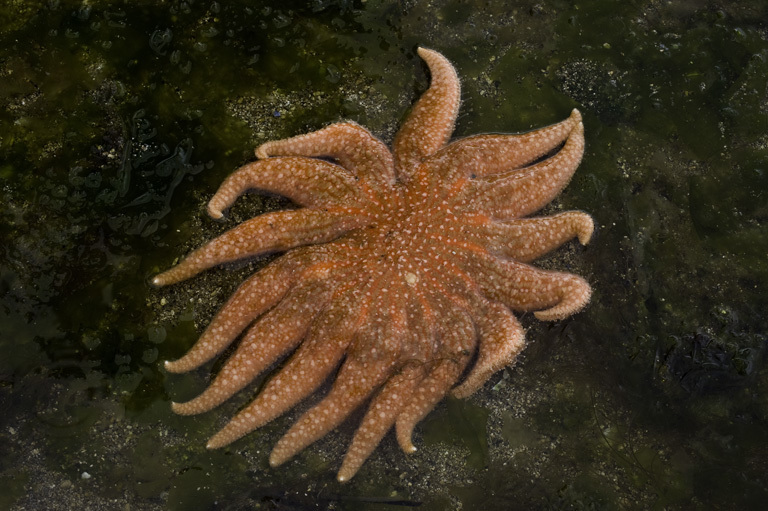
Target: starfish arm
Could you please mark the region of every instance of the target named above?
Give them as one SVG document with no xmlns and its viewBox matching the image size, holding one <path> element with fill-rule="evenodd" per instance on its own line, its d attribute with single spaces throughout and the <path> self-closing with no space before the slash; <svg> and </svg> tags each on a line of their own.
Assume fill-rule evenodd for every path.
<svg viewBox="0 0 768 511">
<path fill-rule="evenodd" d="M 462 369 L 457 361 L 447 359 L 440 361 L 437 365 L 420 384 L 407 404 L 397 417 L 395 424 L 397 440 L 404 453 L 411 453 L 417 450 L 412 441 L 412 435 L 415 425 L 423 419 L 437 404 L 445 395 L 461 375 Z"/>
<path fill-rule="evenodd" d="M 372 183 L 378 188 L 391 186 L 395 180 L 393 157 L 387 146 L 363 127 L 353 122 L 336 123 L 317 131 L 286 139 L 268 142 L 257 148 L 256 155 L 261 159 L 276 156 L 330 157 L 338 161 L 341 166 L 347 169 L 368 183 Z"/>
<path fill-rule="evenodd" d="M 358 314 L 349 314 L 354 309 L 352 304 L 360 300 L 359 292 L 350 292 L 342 295 L 314 320 L 306 339 L 278 374 L 271 378 L 263 390 L 254 401 L 239 413 L 221 430 L 209 440 L 207 447 L 211 449 L 225 446 L 282 414 L 314 391 L 336 367 L 343 357 L 358 327 L 359 319 Z"/>
<path fill-rule="evenodd" d="M 408 181 L 423 159 L 434 153 L 445 145 L 452 134 L 460 102 L 460 83 L 455 70 L 449 61 L 439 53 L 425 48 L 418 48 L 418 54 L 428 65 L 431 76 L 430 87 L 415 104 L 395 138 L 393 145 L 396 172 L 401 180 Z"/>
<path fill-rule="evenodd" d="M 292 290 L 289 295 L 250 328 L 235 352 L 226 363 L 213 382 L 204 392 L 195 398 L 184 403 L 172 403 L 172 410 L 178 414 L 187 415 L 202 413 L 210 410 L 223 402 L 250 383 L 271 364 L 298 345 L 306 333 L 312 321 L 321 308 L 326 305 L 330 288 L 327 281 L 314 282 L 310 281 Z"/>
<path fill-rule="evenodd" d="M 243 223 L 194 251 L 177 265 L 154 278 L 153 283 L 157 286 L 170 284 L 187 279 L 206 269 L 220 264 L 275 251 L 284 251 L 298 246 L 328 242 L 351 230 L 363 226 L 366 222 L 363 218 L 355 216 L 347 208 L 330 208 L 323 210 L 303 208 L 296 210 L 279 211 L 262 215 Z"/>
<path fill-rule="evenodd" d="M 231 206 L 238 197 L 248 190 L 252 189 L 269 192 L 287 197 L 302 206 L 323 207 L 345 205 L 361 205 L 355 178 L 339 166 L 322 160 L 299 157 L 281 157 L 253 162 L 245 165 L 234 172 L 225 180 L 208 204 L 208 214 L 217 220 L 223 216 L 223 210 Z"/>
<path fill-rule="evenodd" d="M 408 396 L 412 394 L 424 378 L 424 368 L 423 363 L 416 363 L 405 366 L 400 372 L 389 379 L 372 401 L 360 425 L 357 429 L 337 475 L 338 481 L 345 482 L 351 479 L 379 444 L 387 432 L 392 427 L 405 404 Z"/>
<path fill-rule="evenodd" d="M 438 333 L 440 346 L 436 364 L 430 371 L 398 416 L 395 423 L 397 440 L 403 451 L 407 453 L 413 453 L 416 449 L 412 442 L 412 433 L 415 425 L 427 415 L 446 394 L 459 378 L 469 361 L 475 345 L 475 333 L 473 324 L 468 314 L 450 305 L 450 299 L 443 297 L 435 297 L 436 310 L 445 310 L 445 323 Z"/>
<path fill-rule="evenodd" d="M 576 275 L 562 272 L 551 272 L 553 275 L 548 276 L 550 280 L 555 282 L 556 289 L 554 291 L 557 301 L 554 305 L 544 310 L 540 310 L 534 311 L 534 316 L 538 319 L 544 321 L 554 321 L 563 319 L 578 312 L 587 305 L 591 297 L 592 290 L 588 283 L 582 278 Z"/>
<path fill-rule="evenodd" d="M 236 291 L 215 317 L 195 344 L 183 357 L 175 361 L 166 361 L 164 365 L 169 372 L 178 373 L 192 370 L 209 361 L 226 348 L 243 329 L 257 317 L 281 300 L 295 280 L 295 272 L 298 260 L 294 258 L 283 258 L 275 261 L 245 281 Z"/>
<path fill-rule="evenodd" d="M 512 364 L 525 346 L 524 331 L 520 323 L 510 311 L 503 305 L 497 302 L 485 302 L 483 309 L 474 316 L 479 329 L 479 338 L 478 359 L 463 382 L 452 391 L 453 396 L 459 398 L 465 398 L 472 394 L 478 389 L 495 373 L 501 369 Z"/>
<path fill-rule="evenodd" d="M 267 385 L 254 401 L 239 413 L 207 442 L 207 448 L 213 449 L 225 446 L 281 415 L 316 390 L 342 359 L 349 339 L 336 339 L 324 342 L 305 341 L 283 369 L 269 381 Z"/>
<path fill-rule="evenodd" d="M 441 240 L 431 239 L 429 250 L 432 260 L 431 272 L 434 278 L 428 283 L 432 296 L 452 296 L 461 307 L 468 307 L 467 298 L 471 298 L 481 292 L 474 278 L 460 263 L 459 257 L 470 257 L 473 252 L 477 252 L 484 256 L 488 254 L 483 247 L 464 242 L 455 244 L 447 243 L 445 239 Z"/>
<path fill-rule="evenodd" d="M 436 349 L 436 330 L 434 314 L 431 303 L 422 292 L 414 289 L 411 294 L 402 286 L 395 290 L 395 294 L 408 297 L 401 311 L 405 320 L 403 331 L 405 336 L 401 346 L 400 359 L 396 373 L 383 385 L 371 402 L 354 437 L 337 476 L 339 482 L 345 482 L 352 478 L 376 447 L 387 432 L 395 423 L 398 417 L 426 375 L 427 362 L 432 359 Z"/>
<path fill-rule="evenodd" d="M 283 463 L 310 444 L 325 435 L 339 424 L 380 386 L 388 377 L 396 360 L 396 355 L 363 362 L 349 356 L 340 371 L 329 394 L 317 405 L 305 413 L 276 444 L 270 456 L 270 465 L 274 467 Z"/>
<path fill-rule="evenodd" d="M 536 211 L 551 201 L 567 184 L 581 161 L 584 148 L 584 134 L 583 123 L 579 122 L 572 130 L 564 146 L 557 154 L 532 166 L 506 173 L 495 174 L 481 180 L 472 181 L 477 187 L 467 195 L 460 195 L 457 201 L 462 209 L 486 214 L 495 218 L 508 219 L 525 216 Z"/>
<path fill-rule="evenodd" d="M 419 173 L 424 172 L 431 174 L 440 186 L 448 187 L 459 178 L 474 178 L 487 176 L 520 168 L 543 156 L 563 143 L 571 132 L 581 121 L 581 115 L 575 108 L 569 118 L 559 123 L 523 134 L 511 135 L 479 135 L 460 139 L 449 144 L 427 160 L 419 169 Z"/>
<path fill-rule="evenodd" d="M 447 282 L 456 282 L 452 286 L 454 291 L 463 296 L 471 296 L 473 285 L 462 284 L 469 279 L 480 288 L 485 296 L 506 305 L 513 310 L 526 311 L 537 311 L 533 314 L 540 320 L 558 320 L 578 312 L 588 303 L 591 296 L 591 288 L 585 280 L 570 273 L 541 270 L 537 268 L 511 260 L 503 260 L 491 254 L 483 247 L 474 243 L 443 240 L 444 246 L 434 246 L 434 260 L 445 270 L 441 278 Z"/>
<path fill-rule="evenodd" d="M 492 300 L 499 301 L 511 309 L 521 311 L 537 311 L 533 314 L 540 320 L 552 321 L 562 319 L 579 311 L 588 303 L 591 296 L 591 289 L 588 283 L 582 278 L 570 273 L 543 270 L 524 264 L 509 260 L 502 261 L 491 255 L 481 257 L 475 252 L 473 255 L 461 257 L 462 265 L 477 281 L 486 296 Z"/>
<path fill-rule="evenodd" d="M 475 218 L 468 218 L 463 231 L 474 242 L 484 246 L 492 253 L 502 255 L 523 262 L 530 262 L 555 249 L 574 237 L 578 238 L 581 244 L 586 245 L 590 240 L 595 226 L 590 215 L 577 211 L 569 211 L 546 217 L 517 219 L 504 222 L 497 222 L 483 215 L 479 215 Z"/>
<path fill-rule="evenodd" d="M 394 296 L 398 292 L 376 280 L 372 280 L 370 292 L 365 295 L 365 321 L 356 331 L 352 342 L 347 351 L 347 357 L 328 396 L 322 401 L 303 415 L 276 445 L 270 457 L 270 465 L 275 466 L 281 464 L 311 443 L 323 436 L 341 422 L 387 379 L 398 360 L 406 334 L 404 314 Z M 375 303 L 376 307 L 368 307 Z"/>
</svg>

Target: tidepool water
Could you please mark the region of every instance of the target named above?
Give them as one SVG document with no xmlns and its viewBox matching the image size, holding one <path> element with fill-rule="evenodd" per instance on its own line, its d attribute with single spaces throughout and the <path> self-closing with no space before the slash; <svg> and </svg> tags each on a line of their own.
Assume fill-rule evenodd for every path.
<svg viewBox="0 0 768 511">
<path fill-rule="evenodd" d="M 768 497 L 768 6 L 764 1 L 407 1 L 105 1 L 9 1 L 0 6 L 0 481 L 0 510 L 449 509 L 745 509 L 762 505 Z M 188 399 L 204 388 L 221 361 L 186 375 L 168 375 L 161 363 L 185 352 L 236 285 L 270 258 L 261 258 L 212 270 L 185 283 L 155 291 L 147 280 L 193 248 L 251 216 L 290 205 L 281 198 L 250 195 L 240 200 L 223 223 L 207 219 L 203 206 L 227 174 L 250 158 L 258 143 L 302 133 L 341 119 L 353 119 L 388 141 L 429 78 L 415 51 L 418 45 L 437 48 L 454 62 L 463 81 L 463 105 L 455 135 L 523 131 L 560 121 L 576 106 L 585 115 L 586 155 L 570 186 L 545 212 L 579 208 L 595 215 L 597 234 L 586 249 L 571 243 L 538 264 L 584 275 L 596 291 L 586 311 L 551 325 L 522 316 L 530 343 L 518 365 L 499 373 L 469 401 L 446 399 L 416 430 L 417 453 L 406 457 L 389 435 L 349 485 L 333 479 L 359 415 L 282 467 L 268 468 L 268 451 L 305 405 L 225 449 L 207 452 L 204 441 L 257 392 L 257 383 L 212 413 L 182 418 L 171 413 L 168 401 Z"/>
</svg>

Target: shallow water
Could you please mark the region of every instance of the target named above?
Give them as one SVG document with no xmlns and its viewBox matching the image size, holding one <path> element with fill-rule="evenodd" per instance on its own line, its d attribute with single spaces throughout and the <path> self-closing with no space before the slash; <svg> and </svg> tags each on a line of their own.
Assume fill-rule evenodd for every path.
<svg viewBox="0 0 768 511">
<path fill-rule="evenodd" d="M 752 1 L 714 2 L 433 2 L 170 2 L 140 6 L 94 0 L 29 2 L 0 9 L 0 379 L 0 472 L 2 509 L 449 509 L 754 508 L 768 496 L 768 342 L 766 332 L 768 225 L 768 6 Z M 282 467 L 268 468 L 267 453 L 303 407 L 223 450 L 206 452 L 204 441 L 256 392 L 253 386 L 215 411 L 195 417 L 174 416 L 168 401 L 196 395 L 222 362 L 187 375 L 168 375 L 160 364 L 185 352 L 232 290 L 268 258 L 218 268 L 169 289 L 151 290 L 147 280 L 181 255 L 248 217 L 289 204 L 280 198 L 250 195 L 240 200 L 223 224 L 208 220 L 203 206 L 225 176 L 248 159 L 258 143 L 312 130 L 339 119 L 353 119 L 388 141 L 429 78 L 414 51 L 419 44 L 440 50 L 454 62 L 462 78 L 463 104 L 455 135 L 522 131 L 556 122 L 577 106 L 584 116 L 588 151 L 572 183 L 547 211 L 582 209 L 594 215 L 598 229 L 589 247 L 566 246 L 538 264 L 584 274 L 596 292 L 586 311 L 553 325 L 522 316 L 530 343 L 518 365 L 502 372 L 467 402 L 448 398 L 417 428 L 417 453 L 406 457 L 389 435 L 349 485 L 333 479 L 359 415 Z"/>
</svg>

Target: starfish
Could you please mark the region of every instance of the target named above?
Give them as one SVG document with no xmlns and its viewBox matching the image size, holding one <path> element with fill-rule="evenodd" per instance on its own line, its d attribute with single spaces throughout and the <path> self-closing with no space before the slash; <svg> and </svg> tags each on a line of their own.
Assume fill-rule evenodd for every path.
<svg viewBox="0 0 768 511">
<path fill-rule="evenodd" d="M 339 482 L 351 479 L 391 428 L 405 453 L 416 451 L 411 437 L 415 425 L 449 393 L 464 399 L 478 389 L 497 371 L 512 364 L 525 345 L 523 328 L 512 311 L 533 311 L 536 318 L 547 321 L 563 319 L 585 307 L 592 291 L 584 279 L 568 273 L 542 270 L 527 264 L 575 237 L 586 245 L 594 228 L 588 214 L 574 210 L 544 217 L 527 217 L 551 201 L 565 187 L 582 159 L 585 131 L 577 109 L 565 121 L 521 135 L 476 135 L 449 142 L 460 104 L 460 83 L 453 65 L 439 52 L 419 47 L 418 53 L 430 69 L 430 86 L 414 105 L 390 148 L 354 122 L 339 122 L 314 132 L 261 145 L 256 151 L 258 159 L 233 172 L 208 203 L 208 214 L 216 219 L 247 190 L 272 192 L 292 199 L 301 208 L 267 213 L 239 225 L 191 253 L 176 266 L 154 277 L 156 287 L 179 282 L 215 265 L 271 252 L 286 252 L 241 285 L 208 326 L 198 341 L 181 359 L 164 363 L 169 373 L 191 371 L 217 356 L 243 332 L 239 345 L 209 387 L 194 399 L 171 406 L 180 415 L 209 411 L 235 394 L 277 361 L 291 354 L 280 370 L 267 381 L 258 396 L 208 441 L 207 448 L 223 447 L 284 413 L 317 389 L 337 370 L 331 389 L 321 401 L 302 415 L 277 443 L 270 456 L 270 465 L 278 466 L 343 422 L 357 407 L 370 402 L 337 474 Z"/>
</svg>

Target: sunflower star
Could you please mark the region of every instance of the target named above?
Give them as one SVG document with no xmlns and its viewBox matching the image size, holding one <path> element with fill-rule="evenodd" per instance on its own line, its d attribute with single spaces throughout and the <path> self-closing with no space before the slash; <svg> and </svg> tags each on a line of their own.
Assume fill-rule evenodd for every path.
<svg viewBox="0 0 768 511">
<path fill-rule="evenodd" d="M 523 218 L 547 204 L 565 187 L 581 160 L 584 146 L 583 125 L 578 110 L 558 124 L 520 135 L 478 135 L 449 142 L 460 103 L 460 84 L 455 69 L 443 55 L 420 47 L 417 52 L 431 70 L 430 88 L 419 98 L 394 140 L 392 150 L 359 125 L 345 121 L 308 134 L 263 144 L 255 151 L 258 159 L 229 175 L 209 203 L 207 212 L 216 219 L 245 191 L 253 189 L 285 195 L 303 208 L 264 214 L 243 223 L 190 254 L 176 266 L 154 278 L 157 287 L 181 281 L 217 264 L 275 251 L 287 252 L 240 285 L 187 355 L 164 365 L 172 373 L 191 371 L 215 357 L 245 330 L 240 345 L 208 388 L 194 400 L 171 405 L 178 414 L 199 414 L 222 403 L 291 351 L 293 355 L 255 398 L 206 444 L 210 449 L 224 446 L 277 417 L 314 391 L 340 366 L 328 395 L 302 416 L 277 443 L 270 457 L 271 466 L 278 466 L 340 424 L 355 409 L 373 397 L 337 474 L 340 481 L 350 480 L 393 425 L 402 450 L 413 452 L 412 429 L 452 389 L 453 396 L 466 397 L 483 385 L 493 373 L 512 363 L 524 346 L 524 330 L 511 311 L 532 311 L 539 320 L 557 320 L 577 312 L 589 302 L 591 288 L 580 276 L 541 270 L 526 264 L 576 236 L 583 245 L 589 241 L 594 227 L 590 216 L 577 210 L 547 217 Z M 459 385 L 455 386 L 472 360 L 474 364 Z"/>
</svg>

